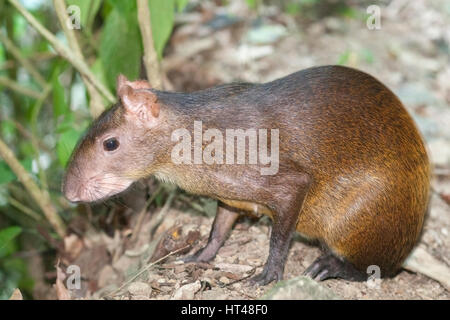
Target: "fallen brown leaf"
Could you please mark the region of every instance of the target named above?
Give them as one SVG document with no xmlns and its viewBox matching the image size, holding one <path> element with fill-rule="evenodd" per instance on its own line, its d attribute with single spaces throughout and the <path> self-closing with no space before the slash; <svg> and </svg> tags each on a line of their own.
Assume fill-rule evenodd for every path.
<svg viewBox="0 0 450 320">
<path fill-rule="evenodd" d="M 170 253 L 176 251 L 180 254 L 184 254 L 190 250 L 192 245 L 199 239 L 200 235 L 200 231 L 190 231 L 187 235 L 183 236 L 182 231 L 182 227 L 177 225 L 172 227 L 165 231 L 157 245 L 152 256 L 148 262 L 153 262 Z"/>
</svg>

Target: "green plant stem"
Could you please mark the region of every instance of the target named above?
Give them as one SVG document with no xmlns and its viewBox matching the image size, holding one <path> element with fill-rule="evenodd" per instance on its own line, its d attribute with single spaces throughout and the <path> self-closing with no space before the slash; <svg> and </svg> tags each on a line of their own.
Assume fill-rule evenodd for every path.
<svg viewBox="0 0 450 320">
<path fill-rule="evenodd" d="M 0 32 L 0 40 L 4 45 L 6 50 L 10 52 L 14 57 L 30 74 L 43 89 L 46 84 L 46 82 L 39 72 L 28 59 L 23 56 L 20 50 L 7 36 Z"/>
<path fill-rule="evenodd" d="M 42 142 L 44 141 L 39 140 L 36 136 L 30 133 L 22 124 L 15 120 L 8 119 L 8 121 L 11 121 L 14 125 L 16 128 L 25 139 L 35 140 L 36 143 L 39 148 L 42 149 L 48 153 L 52 153 L 53 151 Z"/>
<path fill-rule="evenodd" d="M 21 203 L 14 198 L 13 197 L 9 197 L 8 199 L 8 203 L 12 204 L 11 205 L 27 215 L 37 221 L 41 221 L 42 219 L 41 215 L 40 215 L 30 208 Z"/>
<path fill-rule="evenodd" d="M 39 136 L 37 135 L 37 122 L 38 116 L 43 104 L 50 93 L 52 88 L 52 85 L 46 85 L 43 92 L 38 100 L 37 100 L 32 109 L 33 110 L 31 120 L 31 125 L 32 137 L 31 141 L 35 157 L 36 162 L 38 169 L 39 178 L 42 188 L 48 192 L 48 187 L 47 178 L 45 173 L 40 162 L 40 158 L 39 145 L 35 137 Z"/>
<path fill-rule="evenodd" d="M 47 29 L 29 12 L 16 0 L 8 0 L 23 16 L 52 46 L 55 50 L 59 54 L 65 59 L 71 63 L 76 69 L 92 83 L 110 103 L 115 103 L 115 98 L 112 94 L 95 76 L 84 61 L 79 59 L 77 55 L 74 53 L 62 43 Z"/>
<path fill-rule="evenodd" d="M 39 99 L 41 95 L 42 94 L 36 91 L 25 87 L 10 79 L 6 77 L 0 76 L 0 85 L 2 85 L 21 94 L 25 95 L 34 99 Z"/>
<path fill-rule="evenodd" d="M 85 60 L 79 45 L 74 29 L 69 28 L 66 23 L 69 18 L 64 0 L 52 0 L 61 26 L 68 41 L 69 45 L 79 60 L 86 64 Z M 82 75 L 82 79 L 85 84 L 90 97 L 90 111 L 93 118 L 95 118 L 102 113 L 105 108 L 100 94 L 95 87 L 90 83 L 88 78 L 84 75 Z"/>
<path fill-rule="evenodd" d="M 10 148 L 5 144 L 0 137 L 0 155 L 5 161 L 21 182 L 42 210 L 48 221 L 52 226 L 58 235 L 62 238 L 64 238 L 66 231 L 65 225 L 59 216 L 56 209 L 51 202 L 48 192 L 40 189 L 31 176 L 19 162 Z"/>
<path fill-rule="evenodd" d="M 142 38 L 144 51 L 144 56 L 143 58 L 146 70 L 148 80 L 152 87 L 158 89 L 162 89 L 162 80 L 160 67 L 157 54 L 155 49 L 154 44 L 151 26 L 151 18 L 148 0 L 137 0 L 138 16 L 138 20 Z"/>
</svg>

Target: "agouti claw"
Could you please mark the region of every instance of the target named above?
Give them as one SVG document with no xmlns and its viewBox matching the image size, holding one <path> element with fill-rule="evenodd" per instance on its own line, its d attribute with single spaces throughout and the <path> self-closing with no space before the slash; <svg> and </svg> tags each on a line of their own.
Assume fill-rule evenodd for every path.
<svg viewBox="0 0 450 320">
<path fill-rule="evenodd" d="M 211 253 L 208 249 L 207 251 L 204 247 L 193 254 L 183 258 L 181 260 L 186 263 L 191 262 L 208 262 L 212 260 L 215 256 L 215 252 Z"/>
<path fill-rule="evenodd" d="M 332 278 L 339 278 L 352 281 L 363 281 L 367 280 L 367 275 L 355 269 L 353 265 L 347 261 L 334 256 L 331 252 L 323 255 L 318 258 L 304 271 L 303 275 L 310 277 L 318 281 L 321 281 Z"/>
<path fill-rule="evenodd" d="M 276 271 L 272 271 L 264 269 L 263 272 L 249 279 L 249 283 L 253 286 L 253 285 L 262 286 L 266 285 L 273 281 L 277 281 L 281 280 L 282 276 L 282 274 L 281 273 Z"/>
</svg>

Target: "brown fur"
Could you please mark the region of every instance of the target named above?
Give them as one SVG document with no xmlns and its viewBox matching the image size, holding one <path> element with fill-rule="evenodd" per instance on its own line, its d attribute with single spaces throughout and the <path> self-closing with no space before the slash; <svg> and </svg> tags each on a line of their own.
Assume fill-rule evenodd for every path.
<svg viewBox="0 0 450 320">
<path fill-rule="evenodd" d="M 110 164 L 123 175 L 135 180 L 153 174 L 176 183 L 187 191 L 216 198 L 233 207 L 268 214 L 274 219 L 273 250 L 290 239 L 276 240 L 289 232 L 292 224 L 307 237 L 319 240 L 339 256 L 345 258 L 363 272 L 370 265 L 378 265 L 385 276 L 397 270 L 416 242 L 421 231 L 429 197 L 430 166 L 422 139 L 412 119 L 395 95 L 375 78 L 357 70 L 338 66 L 326 66 L 307 69 L 266 84 L 232 84 L 192 93 L 173 93 L 148 89 L 147 93 L 154 96 L 160 112 L 158 125 L 149 131 L 140 131 L 135 147 Z M 194 119 L 203 121 L 203 129 L 216 128 L 224 132 L 226 128 L 241 129 L 255 128 L 280 129 L 280 166 L 278 174 L 273 176 L 260 176 L 259 165 L 185 165 L 175 165 L 170 158 L 170 152 L 175 143 L 170 140 L 171 132 L 178 128 L 186 128 L 192 132 Z M 101 117 L 75 152 L 74 162 L 94 162 L 93 141 L 106 126 L 128 126 L 132 132 L 132 124 L 124 124 L 123 109 L 116 107 Z M 69 166 L 68 176 L 75 170 Z M 274 257 L 285 255 L 284 250 Z M 151 161 L 146 157 L 152 155 Z"/>
</svg>

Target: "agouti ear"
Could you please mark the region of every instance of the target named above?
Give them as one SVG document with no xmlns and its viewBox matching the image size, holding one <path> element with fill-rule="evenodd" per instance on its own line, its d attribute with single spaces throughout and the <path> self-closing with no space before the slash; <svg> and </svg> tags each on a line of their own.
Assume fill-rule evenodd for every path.
<svg viewBox="0 0 450 320">
<path fill-rule="evenodd" d="M 156 122 L 159 115 L 160 108 L 157 102 L 157 98 L 155 94 L 148 90 L 136 90 L 127 84 L 123 84 L 118 92 L 119 97 L 127 113 L 137 116 L 144 124 L 150 127 L 154 126 Z"/>
<path fill-rule="evenodd" d="M 120 92 L 121 88 L 122 88 L 126 85 L 131 86 L 134 90 L 141 89 L 151 89 L 151 85 L 147 82 L 149 81 L 143 80 L 129 81 L 125 75 L 121 74 L 119 74 L 116 81 L 116 88 L 117 92 Z"/>
<path fill-rule="evenodd" d="M 123 87 L 129 83 L 129 81 L 124 74 L 119 74 L 116 80 L 116 89 L 117 93 L 119 93 Z"/>
</svg>

